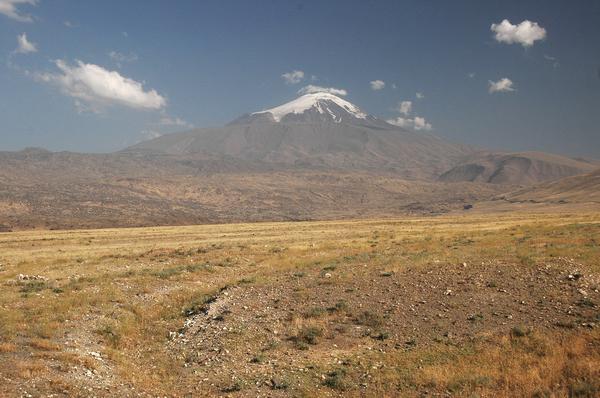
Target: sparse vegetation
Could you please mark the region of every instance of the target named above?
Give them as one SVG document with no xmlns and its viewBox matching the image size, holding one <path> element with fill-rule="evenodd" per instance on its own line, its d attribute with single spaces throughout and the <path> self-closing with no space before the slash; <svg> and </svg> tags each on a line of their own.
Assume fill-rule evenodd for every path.
<svg viewBox="0 0 600 398">
<path fill-rule="evenodd" d="M 316 326 L 303 326 L 298 332 L 297 334 L 291 337 L 291 340 L 295 342 L 297 348 L 302 349 L 307 349 L 309 345 L 316 345 L 318 342 L 318 338 L 323 335 L 322 329 Z"/>
<path fill-rule="evenodd" d="M 356 316 L 355 321 L 357 324 L 367 326 L 373 328 L 378 328 L 384 325 L 384 320 L 382 316 L 377 313 L 370 311 L 364 311 Z"/>
<path fill-rule="evenodd" d="M 342 368 L 337 368 L 327 373 L 327 374 L 323 382 L 323 385 L 336 390 L 343 391 L 349 388 L 348 383 L 346 379 L 346 371 Z"/>
<path fill-rule="evenodd" d="M 541 214 L 500 215 L 492 220 L 472 212 L 460 218 L 442 217 L 428 219 L 232 225 L 62 232 L 33 231 L 0 235 L 0 375 L 14 382 L 0 385 L 0 395 L 11 396 L 22 385 L 33 395 L 89 395 L 89 387 L 101 397 L 106 384 L 115 395 L 183 396 L 199 388 L 211 395 L 352 395 L 383 396 L 451 393 L 457 396 L 597 396 L 600 358 L 597 310 L 600 299 L 593 284 L 599 272 L 600 245 L 589 243 L 600 241 L 600 216 L 594 213 L 568 216 Z"/>
</svg>

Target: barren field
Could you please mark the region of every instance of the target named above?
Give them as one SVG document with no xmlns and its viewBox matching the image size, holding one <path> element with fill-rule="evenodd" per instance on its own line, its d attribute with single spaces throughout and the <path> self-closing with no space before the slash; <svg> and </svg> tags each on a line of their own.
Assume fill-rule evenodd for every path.
<svg viewBox="0 0 600 398">
<path fill-rule="evenodd" d="M 39 231 L 0 233 L 0 396 L 156 397 L 161 396 L 368 396 L 595 397 L 600 393 L 600 212 L 509 213 L 378 220 L 243 224 L 74 231 Z"/>
</svg>

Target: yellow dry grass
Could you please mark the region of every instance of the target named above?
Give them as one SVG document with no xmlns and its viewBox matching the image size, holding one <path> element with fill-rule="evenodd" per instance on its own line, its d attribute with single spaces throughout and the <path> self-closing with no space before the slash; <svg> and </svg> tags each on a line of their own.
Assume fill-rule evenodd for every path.
<svg viewBox="0 0 600 398">
<path fill-rule="evenodd" d="M 82 379 L 61 376 L 61 368 L 67 373 L 77 364 L 93 370 L 88 351 L 100 351 L 111 377 L 152 394 L 182 394 L 187 391 L 181 363 L 164 349 L 170 332 L 181 328 L 183 310 L 224 286 L 242 283 L 268 284 L 275 274 L 341 258 L 353 258 L 369 251 L 379 255 L 364 265 L 394 272 L 407 265 L 422 267 L 435 263 L 457 264 L 495 258 L 527 265 L 558 257 L 570 258 L 600 272 L 600 213 L 542 214 L 525 213 L 347 221 L 242 224 L 68 231 L 30 231 L 0 234 L 0 375 L 9 381 L 0 393 L 17 396 L 16 387 L 34 379 L 44 393 L 54 393 L 56 387 L 80 395 Z M 578 332 L 515 337 L 495 335 L 466 347 L 432 347 L 377 359 L 373 353 L 373 361 L 383 361 L 388 367 L 375 377 L 368 395 L 395 396 L 399 385 L 408 396 L 423 388 L 460 395 L 474 392 L 486 396 L 558 396 L 591 390 L 586 380 L 599 376 L 598 329 L 583 333 Z M 321 327 L 323 320 L 296 316 L 289 325 L 290 334 L 301 334 L 304 327 Z M 300 390 L 311 396 L 324 389 L 330 394 L 342 393 L 331 386 L 316 386 L 309 380 Z M 20 273 L 40 279 L 19 280 Z M 308 293 L 298 286 L 298 297 Z M 345 389 L 344 396 L 360 393 Z M 353 278 L 348 273 L 339 278 Z"/>
</svg>

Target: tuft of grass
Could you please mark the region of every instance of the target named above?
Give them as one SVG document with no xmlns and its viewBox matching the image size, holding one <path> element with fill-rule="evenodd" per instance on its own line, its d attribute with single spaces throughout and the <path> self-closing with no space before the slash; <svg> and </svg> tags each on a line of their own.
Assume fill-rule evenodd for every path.
<svg viewBox="0 0 600 398">
<path fill-rule="evenodd" d="M 535 265 L 535 259 L 532 254 L 528 253 L 519 253 L 518 255 L 517 253 L 517 258 L 520 264 L 526 266 L 531 266 Z"/>
<path fill-rule="evenodd" d="M 287 390 L 290 384 L 288 380 L 280 378 L 272 378 L 271 381 L 271 388 L 275 390 Z"/>
<path fill-rule="evenodd" d="M 119 348 L 120 343 L 122 338 L 121 334 L 119 333 L 113 325 L 107 324 L 97 330 L 96 332 L 105 339 L 105 340 L 111 347 L 116 349 Z"/>
<path fill-rule="evenodd" d="M 348 305 L 345 301 L 341 300 L 342 301 L 339 301 L 333 306 L 327 308 L 327 311 L 331 313 L 338 312 L 347 311 L 348 309 Z"/>
<path fill-rule="evenodd" d="M 60 351 L 62 347 L 58 344 L 48 339 L 43 339 L 37 338 L 35 339 L 31 339 L 28 344 L 32 348 L 37 349 L 43 351 Z"/>
<path fill-rule="evenodd" d="M 243 285 L 252 284 L 256 282 L 256 278 L 254 277 L 247 277 L 249 278 L 244 278 L 240 279 L 237 283 L 239 285 Z"/>
<path fill-rule="evenodd" d="M 303 326 L 297 333 L 297 334 L 291 337 L 291 341 L 295 342 L 297 348 L 302 349 L 308 349 L 308 345 L 314 345 L 318 344 L 318 339 L 323 335 L 323 331 L 320 327 L 314 326 Z"/>
<path fill-rule="evenodd" d="M 346 378 L 346 373 L 345 369 L 341 368 L 337 368 L 327 373 L 325 378 L 323 382 L 323 385 L 336 390 L 343 391 L 349 389 L 349 385 Z"/>
<path fill-rule="evenodd" d="M 256 364 L 260 364 L 264 363 L 266 358 L 264 354 L 262 353 L 258 353 L 260 354 L 257 354 L 251 358 L 250 363 Z"/>
<path fill-rule="evenodd" d="M 161 279 L 169 279 L 174 276 L 177 276 L 184 273 L 193 273 L 198 272 L 202 270 L 206 270 L 210 269 L 210 264 L 203 263 L 201 264 L 191 264 L 178 266 L 169 268 L 165 268 L 160 270 L 156 270 L 150 271 L 150 275 L 157 277 Z"/>
<path fill-rule="evenodd" d="M 312 307 L 302 315 L 306 318 L 318 318 L 322 316 L 326 313 L 326 310 L 321 307 Z"/>
<path fill-rule="evenodd" d="M 382 340 L 380 341 L 387 340 L 389 337 L 389 332 L 385 331 L 377 331 L 379 332 L 371 333 L 370 337 L 376 340 Z"/>
<path fill-rule="evenodd" d="M 235 382 L 231 384 L 221 388 L 221 392 L 226 393 L 230 393 L 242 391 L 243 385 L 240 381 L 235 381 Z"/>
<path fill-rule="evenodd" d="M 523 337 L 529 335 L 531 332 L 532 331 L 522 326 L 516 326 L 511 329 L 511 335 L 514 337 Z"/>
<path fill-rule="evenodd" d="M 581 307 L 589 307 L 593 308 L 596 307 L 595 303 L 590 298 L 586 297 L 585 297 L 581 299 L 575 304 Z"/>
<path fill-rule="evenodd" d="M 11 353 L 16 352 L 17 348 L 17 347 L 15 344 L 11 343 L 0 343 L 0 353 Z"/>
<path fill-rule="evenodd" d="M 204 314 L 208 313 L 209 305 L 218 299 L 216 295 L 203 294 L 195 298 L 184 307 L 182 311 L 183 316 L 188 317 L 193 316 L 199 314 Z"/>
<path fill-rule="evenodd" d="M 40 280 L 35 280 L 31 281 L 28 281 L 22 284 L 20 290 L 18 290 L 22 293 L 26 294 L 39 292 L 50 288 L 50 287 L 46 281 Z"/>
<path fill-rule="evenodd" d="M 569 397 L 576 397 L 587 398 L 598 397 L 600 393 L 600 383 L 593 383 L 592 381 L 580 380 L 576 380 L 569 384 Z"/>
<path fill-rule="evenodd" d="M 384 325 L 384 318 L 380 314 L 370 311 L 363 311 L 355 317 L 355 323 L 373 328 L 378 328 Z"/>
</svg>

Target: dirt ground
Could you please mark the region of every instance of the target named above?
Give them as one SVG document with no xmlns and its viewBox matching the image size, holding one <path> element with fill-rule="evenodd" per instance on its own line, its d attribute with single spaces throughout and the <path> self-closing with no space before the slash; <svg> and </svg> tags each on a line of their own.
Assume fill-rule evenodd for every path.
<svg viewBox="0 0 600 398">
<path fill-rule="evenodd" d="M 600 391 L 600 213 L 553 214 L 523 213 L 337 222 L 278 223 L 81 231 L 24 232 L 0 234 L 0 396 L 367 396 L 596 396 Z"/>
</svg>

